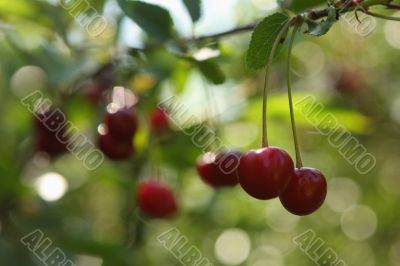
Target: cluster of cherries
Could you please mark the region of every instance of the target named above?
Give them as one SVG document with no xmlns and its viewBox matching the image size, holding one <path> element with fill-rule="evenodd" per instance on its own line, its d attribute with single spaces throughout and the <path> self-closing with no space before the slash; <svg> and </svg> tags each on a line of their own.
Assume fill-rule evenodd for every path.
<svg viewBox="0 0 400 266">
<path fill-rule="evenodd" d="M 132 156 L 134 152 L 133 139 L 139 127 L 137 112 L 132 108 L 121 108 L 113 112 L 106 112 L 103 118 L 103 127 L 102 134 L 98 134 L 97 144 L 100 150 L 111 160 L 117 161 L 128 159 Z M 172 189 L 166 184 L 156 179 L 151 179 L 139 182 L 137 189 L 137 199 L 138 205 L 142 213 L 152 218 L 168 218 L 172 216 L 177 212 L 178 204 Z M 62 129 L 58 131 L 57 135 L 51 128 L 52 121 L 51 117 L 55 109 L 53 108 L 42 113 L 38 113 L 35 117 L 34 121 L 35 141 L 35 147 L 36 151 L 44 153 L 53 158 L 66 152 L 69 139 L 67 130 L 61 125 Z M 150 114 L 148 119 L 149 127 L 152 133 L 159 136 L 169 130 L 169 122 L 167 114 L 164 109 L 159 108 L 155 108 Z M 105 89 L 94 84 L 90 91 L 96 90 L 95 97 L 91 98 L 94 102 L 99 103 L 101 92 Z M 63 136 L 62 142 L 58 137 Z"/>
<path fill-rule="evenodd" d="M 225 151 L 216 155 L 208 153 L 200 157 L 197 162 L 197 170 L 200 177 L 209 185 L 216 188 L 234 186 L 239 183 L 244 190 L 251 196 L 257 199 L 264 200 L 272 199 L 278 197 L 285 208 L 294 215 L 307 215 L 316 211 L 323 203 L 325 199 L 327 191 L 327 184 L 324 175 L 316 169 L 304 167 L 295 168 L 293 161 L 287 152 L 277 147 L 265 147 L 257 150 L 251 150 L 243 154 L 236 151 Z M 230 164 L 229 169 L 225 166 Z"/>
<path fill-rule="evenodd" d="M 106 156 L 113 160 L 120 160 L 127 159 L 132 155 L 134 150 L 132 141 L 138 128 L 138 119 L 135 111 L 131 108 L 122 108 L 113 113 L 107 112 L 104 116 L 104 122 L 105 134 L 100 134 L 98 140 L 99 147 Z M 137 190 L 137 199 L 138 205 L 142 213 L 152 218 L 167 218 L 173 216 L 177 211 L 177 204 L 176 199 L 172 190 L 169 186 L 155 179 L 139 182 Z M 169 129 L 169 121 L 166 113 L 162 108 L 157 108 L 150 114 L 149 121 L 150 129 L 153 134 L 159 135 L 165 132 Z"/>
<path fill-rule="evenodd" d="M 132 108 L 122 108 L 113 113 L 107 112 L 104 117 L 105 134 L 100 134 L 98 141 L 99 147 L 106 156 L 113 160 L 117 160 L 128 159 L 133 153 L 133 138 L 138 128 L 138 120 L 137 116 Z M 177 202 L 171 187 L 155 179 L 139 182 L 137 190 L 137 201 L 141 212 L 152 218 L 167 218 L 173 216 L 177 211 Z M 163 109 L 157 108 L 150 114 L 149 121 L 151 131 L 155 134 L 161 134 L 169 129 L 169 123 L 167 115 Z"/>
<path fill-rule="evenodd" d="M 155 179 L 151 179 L 146 181 L 142 181 L 138 186 L 137 199 L 140 210 L 149 217 L 156 218 L 169 218 L 175 215 L 178 210 L 178 206 L 176 198 L 171 188 L 167 184 Z M 160 136 L 167 132 L 170 128 L 168 115 L 165 109 L 157 108 L 152 111 L 149 118 L 150 130 L 156 136 Z"/>
<path fill-rule="evenodd" d="M 133 154 L 134 150 L 133 143 L 133 138 L 138 128 L 138 120 L 137 116 L 132 108 L 122 108 L 113 112 L 107 112 L 104 116 L 103 123 L 103 134 L 99 134 L 98 139 L 98 146 L 103 153 L 109 158 L 113 160 L 120 160 L 129 158 Z"/>
<path fill-rule="evenodd" d="M 288 153 L 278 147 L 265 147 L 258 150 L 253 150 L 243 153 L 233 150 L 223 151 L 216 154 L 207 152 L 198 159 L 196 167 L 199 175 L 205 183 L 215 188 L 232 187 L 238 184 L 250 195 L 256 199 L 265 200 L 279 197 L 284 207 L 290 212 L 297 215 L 307 215 L 317 210 L 323 204 L 327 191 L 327 186 L 325 178 L 321 172 L 312 168 L 301 167 L 295 168 L 292 160 Z M 133 139 L 138 129 L 139 121 L 138 116 L 134 108 L 123 107 L 111 112 L 106 112 L 103 118 L 103 129 L 98 136 L 97 143 L 102 152 L 111 160 L 122 160 L 130 158 L 134 152 Z M 139 182 L 137 192 L 137 201 L 142 212 L 150 217 L 161 218 L 168 218 L 177 212 L 177 202 L 171 187 L 155 179 Z M 46 127 L 40 119 L 35 120 L 37 150 L 45 152 L 52 156 L 60 154 L 66 151 L 66 143 L 62 143 L 56 138 L 55 134 Z M 169 130 L 169 123 L 168 116 L 164 109 L 156 108 L 150 114 L 148 120 L 150 130 L 152 134 L 159 135 Z M 89 90 L 91 99 L 98 102 L 105 89 L 95 85 Z"/>
</svg>

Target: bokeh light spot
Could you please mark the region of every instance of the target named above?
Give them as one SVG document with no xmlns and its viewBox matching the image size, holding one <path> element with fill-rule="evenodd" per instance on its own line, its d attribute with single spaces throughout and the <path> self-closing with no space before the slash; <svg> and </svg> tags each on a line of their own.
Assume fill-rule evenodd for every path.
<svg viewBox="0 0 400 266">
<path fill-rule="evenodd" d="M 294 229 L 297 225 L 299 221 L 299 217 L 291 214 L 287 211 L 282 206 L 279 200 L 275 199 L 268 204 L 266 208 L 266 217 L 268 225 L 275 231 L 280 232 L 288 232 Z"/>
<path fill-rule="evenodd" d="M 398 22 L 394 21 L 388 21 L 385 23 L 384 30 L 385 38 L 386 40 L 393 48 L 400 49 L 400 25 Z M 400 12 L 398 12 L 392 15 L 393 16 L 397 17 L 400 16 Z"/>
<path fill-rule="evenodd" d="M 344 212 L 341 218 L 341 225 L 342 229 L 346 236 L 353 240 L 359 241 L 367 239 L 372 236 L 375 232 L 377 227 L 377 218 L 375 213 L 370 207 L 361 205 L 355 205 Z"/>
<path fill-rule="evenodd" d="M 222 263 L 226 265 L 238 265 L 242 263 L 246 260 L 249 255 L 251 246 L 250 239 L 247 233 L 240 229 L 233 228 L 235 229 L 229 229 L 224 231 L 218 238 L 215 245 L 215 254 L 218 260 Z"/>
<path fill-rule="evenodd" d="M 59 199 L 66 193 L 68 186 L 66 179 L 58 173 L 50 172 L 38 177 L 35 183 L 35 187 L 38 193 L 41 198 L 47 201 L 55 201 Z"/>
<path fill-rule="evenodd" d="M 360 190 L 358 185 L 352 180 L 348 178 L 333 178 L 329 183 L 328 188 L 328 192 L 326 202 L 329 207 L 333 210 L 337 212 L 342 212 L 351 206 L 356 205 L 360 197 Z"/>
</svg>

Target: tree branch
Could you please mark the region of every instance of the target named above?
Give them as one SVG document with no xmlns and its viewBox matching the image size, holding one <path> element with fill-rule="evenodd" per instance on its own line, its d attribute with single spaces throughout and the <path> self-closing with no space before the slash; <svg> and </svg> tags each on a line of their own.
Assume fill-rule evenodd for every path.
<svg viewBox="0 0 400 266">
<path fill-rule="evenodd" d="M 230 30 L 216 34 L 201 36 L 194 39 L 189 39 L 185 41 L 190 41 L 199 42 L 210 39 L 216 39 L 227 36 L 245 32 L 253 30 L 258 23 L 253 23 Z M 400 5 L 392 4 L 390 0 L 377 0 L 373 1 L 365 1 L 360 3 L 361 7 L 367 9 L 372 6 L 385 6 L 389 9 L 400 9 Z M 311 20 L 318 20 L 328 16 L 329 11 L 328 7 L 323 9 L 315 9 L 305 12 L 305 17 Z M 339 6 L 340 12 L 341 14 L 353 11 L 357 7 L 352 0 L 342 0 L 342 7 Z"/>
<path fill-rule="evenodd" d="M 393 0 L 359 0 L 358 3 L 360 4 L 354 4 L 354 0 L 341 0 L 341 6 L 337 7 L 339 11 L 338 15 L 353 11 L 358 8 L 364 8 L 367 12 L 369 7 L 376 6 L 384 6 L 389 9 L 398 10 L 400 9 L 400 5 L 395 4 L 391 3 Z M 242 26 L 226 31 L 214 34 L 200 36 L 194 38 L 178 39 L 177 43 L 184 47 L 189 43 L 199 43 L 213 40 L 237 34 L 248 32 L 254 30 L 258 22 L 255 22 Z M 329 12 L 329 8 L 325 8 L 321 9 L 313 9 L 309 10 L 302 14 L 302 16 L 310 20 L 318 20 L 328 16 Z M 162 48 L 164 47 L 164 44 L 151 45 L 151 46 L 143 48 L 130 48 L 128 53 L 133 54 L 139 52 L 146 52 Z M 101 75 L 102 71 L 100 70 L 96 73 Z M 108 67 L 108 63 L 106 66 Z"/>
<path fill-rule="evenodd" d="M 247 25 L 239 27 L 234 29 L 219 33 L 210 35 L 202 36 L 195 38 L 194 41 L 199 42 L 209 39 L 216 39 L 227 36 L 232 35 L 239 33 L 250 31 L 254 29 L 257 24 L 258 23 L 252 23 Z"/>
</svg>

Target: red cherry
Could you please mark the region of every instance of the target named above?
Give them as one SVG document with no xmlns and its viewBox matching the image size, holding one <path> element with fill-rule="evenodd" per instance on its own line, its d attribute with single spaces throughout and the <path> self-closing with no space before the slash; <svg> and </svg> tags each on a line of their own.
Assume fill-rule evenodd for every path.
<svg viewBox="0 0 400 266">
<path fill-rule="evenodd" d="M 161 134 L 169 130 L 170 126 L 169 123 L 168 114 L 166 110 L 161 108 L 156 108 L 150 115 L 150 127 L 152 132 L 157 134 Z"/>
<path fill-rule="evenodd" d="M 361 72 L 354 70 L 345 69 L 341 70 L 336 80 L 335 81 L 335 88 L 340 92 L 346 94 L 353 94 L 358 92 L 362 90 L 365 85 L 365 80 Z"/>
<path fill-rule="evenodd" d="M 56 137 L 54 133 L 48 132 L 37 132 L 36 135 L 36 149 L 39 151 L 47 153 L 49 156 L 54 157 L 63 153 L 66 152 L 66 145 L 60 142 Z"/>
<path fill-rule="evenodd" d="M 141 182 L 138 186 L 137 198 L 139 207 L 143 213 L 153 218 L 168 218 L 174 215 L 177 211 L 177 205 L 175 197 L 171 189 L 167 186 L 163 184 L 158 181 L 153 180 L 151 181 L 147 181 Z"/>
<path fill-rule="evenodd" d="M 116 160 L 121 160 L 129 158 L 133 153 L 133 148 L 132 141 L 130 140 L 128 141 L 116 139 L 112 136 L 110 134 L 107 134 L 103 135 L 99 135 L 98 141 L 98 145 L 100 149 L 105 155 L 111 159 Z"/>
<path fill-rule="evenodd" d="M 258 199 L 271 199 L 279 196 L 294 175 L 294 164 L 289 154 L 285 151 L 276 147 L 268 147 L 257 150 L 252 150 L 246 153 L 241 157 L 238 170 L 240 186 L 250 195 Z"/>
<path fill-rule="evenodd" d="M 363 2 L 363 0 L 352 0 L 352 1 L 355 5 L 359 4 Z"/>
<path fill-rule="evenodd" d="M 196 167 L 199 175 L 204 182 L 213 187 L 225 187 L 234 186 L 238 184 L 238 180 L 237 167 L 238 167 L 241 154 L 239 151 L 225 151 L 216 155 L 212 153 L 207 153 L 203 155 L 198 159 Z"/>
<path fill-rule="evenodd" d="M 121 109 L 114 113 L 106 113 L 105 118 L 104 116 L 104 121 L 107 126 L 109 134 L 115 138 L 120 139 L 127 140 L 131 140 L 137 129 L 138 125 L 138 120 L 134 112 L 130 109 L 124 109 Z"/>
<path fill-rule="evenodd" d="M 303 168 L 295 168 L 295 176 L 291 180 L 286 188 L 280 196 L 280 200 L 283 205 L 287 210 L 293 214 L 298 215 L 307 215 L 312 213 L 316 211 L 323 203 L 325 199 L 327 192 L 327 183 L 325 178 L 323 174 L 317 169 L 311 168 L 301 167 Z"/>
<path fill-rule="evenodd" d="M 35 133 L 35 140 L 36 150 L 47 153 L 49 156 L 54 157 L 63 153 L 67 151 L 68 140 L 68 136 L 66 136 L 65 122 L 65 116 L 61 114 L 61 110 L 57 109 L 53 110 L 53 109 L 37 115 L 34 119 Z"/>
</svg>

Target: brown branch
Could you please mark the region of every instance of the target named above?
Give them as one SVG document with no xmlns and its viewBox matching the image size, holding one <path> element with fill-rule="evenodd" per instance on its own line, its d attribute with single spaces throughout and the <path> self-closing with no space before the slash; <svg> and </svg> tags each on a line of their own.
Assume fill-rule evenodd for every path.
<svg viewBox="0 0 400 266">
<path fill-rule="evenodd" d="M 400 5 L 398 4 L 393 3 L 389 3 L 385 6 L 389 9 L 400 10 Z"/>
<path fill-rule="evenodd" d="M 199 42 L 209 39 L 216 39 L 227 36 L 232 35 L 239 33 L 250 31 L 254 29 L 257 24 L 258 23 L 252 23 L 247 25 L 239 27 L 234 29 L 219 33 L 210 35 L 202 36 L 195 38 L 194 41 Z"/>
</svg>

